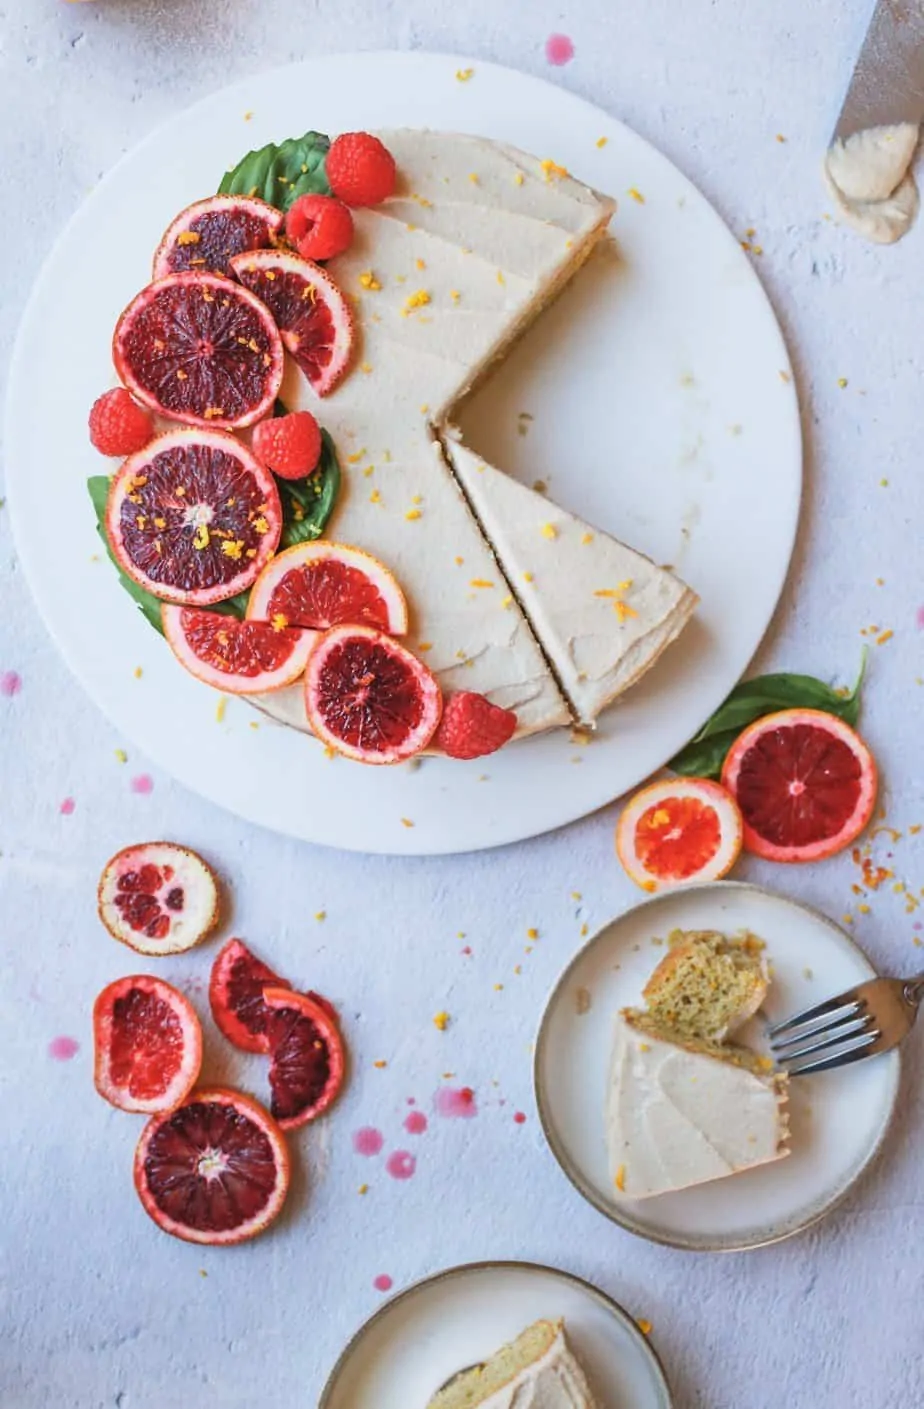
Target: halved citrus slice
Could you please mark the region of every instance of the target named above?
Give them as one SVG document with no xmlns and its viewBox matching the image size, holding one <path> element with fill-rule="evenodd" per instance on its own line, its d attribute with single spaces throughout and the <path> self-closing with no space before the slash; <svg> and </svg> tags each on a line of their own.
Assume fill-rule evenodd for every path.
<svg viewBox="0 0 924 1409">
<path fill-rule="evenodd" d="M 727 874 L 740 854 L 742 842 L 742 819 L 736 802 L 724 788 L 711 780 L 675 778 L 650 784 L 634 796 L 625 807 L 617 823 L 616 842 L 618 857 L 630 878 L 643 889 L 653 893 L 685 882 L 717 880 Z"/>
<path fill-rule="evenodd" d="M 345 1051 L 337 1023 L 328 1006 L 323 1006 L 313 998 L 284 988 L 267 987 L 263 992 L 263 998 L 270 1015 L 266 1026 L 273 1054 L 269 1077 L 272 1094 L 271 1111 L 283 1129 L 297 1128 L 315 1119 L 328 1109 L 339 1093 L 345 1076 Z"/>
<path fill-rule="evenodd" d="M 865 743 L 849 725 L 827 712 L 811 709 L 790 709 L 762 717 L 743 731 L 727 755 L 722 774 L 723 784 L 736 798 L 744 819 L 744 848 L 757 855 L 781 862 L 804 862 L 822 859 L 848 847 L 866 826 L 872 814 L 877 790 L 877 768 Z"/>
<path fill-rule="evenodd" d="M 179 661 L 192 675 L 215 688 L 238 694 L 271 692 L 291 684 L 302 675 L 317 633 L 292 627 L 279 627 L 263 620 L 242 620 L 216 612 L 164 603 L 162 610 L 162 620 L 167 641 Z"/>
<path fill-rule="evenodd" d="M 156 412 L 183 424 L 230 429 L 250 426 L 271 412 L 284 375 L 284 355 L 279 332 L 269 310 L 245 288 L 217 274 L 186 273 L 171 274 L 144 288 L 121 314 L 113 338 L 113 359 L 118 376 L 135 397 Z"/>
<path fill-rule="evenodd" d="M 171 842 L 151 842 L 124 848 L 107 863 L 98 884 L 98 912 L 102 922 L 111 935 L 143 955 L 159 955 L 182 952 L 201 942 L 213 931 L 219 919 L 219 892 L 215 873 L 195 851 Z"/>
<path fill-rule="evenodd" d="M 349 365 L 354 339 L 354 322 L 351 308 L 334 279 L 321 267 L 297 255 L 274 250 L 263 250 L 234 257 L 230 264 L 237 278 L 268 307 L 282 336 L 282 342 L 319 397 L 330 393 L 345 374 Z"/>
<path fill-rule="evenodd" d="M 335 750 L 357 761 L 374 764 L 390 764 L 407 759 L 427 746 L 439 725 L 442 709 L 440 686 L 426 666 L 392 638 L 372 628 L 346 625 L 334 627 L 320 636 L 308 660 L 305 676 L 305 697 L 308 719 L 315 736 Z"/>
<path fill-rule="evenodd" d="M 246 616 L 271 621 L 282 617 L 287 625 L 323 630 L 342 624 L 372 626 L 393 636 L 405 634 L 408 626 L 407 605 L 401 588 L 389 570 L 372 556 L 359 549 L 327 541 L 317 541 L 299 544 L 280 553 L 264 568 L 250 595 Z"/>
<path fill-rule="evenodd" d="M 288 988 L 289 984 L 255 956 L 239 939 L 233 938 L 222 947 L 212 967 L 209 989 L 209 1002 L 215 1022 L 225 1037 L 242 1050 L 267 1054 L 272 1049 L 266 1026 L 270 1013 L 263 997 L 265 988 L 280 990 Z"/>
<path fill-rule="evenodd" d="M 157 280 L 172 273 L 194 271 L 231 275 L 230 260 L 235 255 L 271 245 L 283 222 L 283 213 L 259 198 L 231 195 L 219 195 L 195 202 L 179 214 L 167 229 L 155 254 L 152 278 Z"/>
<path fill-rule="evenodd" d="M 282 528 L 282 509 L 274 478 L 235 437 L 224 432 L 177 428 L 158 437 L 143 450 L 127 459 L 112 480 L 106 510 L 105 531 L 115 556 L 126 574 L 162 600 L 205 607 L 247 590 L 277 548 Z"/>
<path fill-rule="evenodd" d="M 254 1237 L 268 1227 L 282 1209 L 288 1189 L 290 1173 L 288 1150 L 280 1127 L 260 1104 L 237 1091 L 218 1088 L 195 1091 L 173 1111 L 154 1116 L 142 1133 L 134 1158 L 134 1183 L 145 1210 L 163 1231 L 186 1241 L 201 1244 L 235 1244 Z"/>
<path fill-rule="evenodd" d="M 198 1018 L 188 999 L 169 984 L 146 974 L 117 979 L 99 994 L 93 1008 L 94 1057 L 94 1081 L 100 1096 L 121 1110 L 148 1113 L 168 1110 L 182 1102 L 198 1078 L 202 1057 L 202 1033 Z"/>
</svg>

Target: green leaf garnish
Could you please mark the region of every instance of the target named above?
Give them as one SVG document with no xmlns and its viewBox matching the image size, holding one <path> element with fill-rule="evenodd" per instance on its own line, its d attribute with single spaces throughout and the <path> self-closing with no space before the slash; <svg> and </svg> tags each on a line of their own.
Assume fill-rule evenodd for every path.
<svg viewBox="0 0 924 1409">
<path fill-rule="evenodd" d="M 284 520 L 279 551 L 307 541 L 313 541 L 321 537 L 333 511 L 340 485 L 341 473 L 332 439 L 326 430 L 322 432 L 322 449 L 318 466 L 305 480 L 289 481 L 276 478 L 283 507 Z"/>
<path fill-rule="evenodd" d="M 836 716 L 852 726 L 858 722 L 861 690 L 866 668 L 868 653 L 864 650 L 857 679 L 851 691 L 844 694 L 815 677 L 785 672 L 760 676 L 737 685 L 724 702 L 692 739 L 668 764 L 674 772 L 685 775 L 719 779 L 726 755 L 744 728 L 759 718 L 778 711 L 793 708 L 814 708 Z"/>
<path fill-rule="evenodd" d="M 258 196 L 285 213 L 299 196 L 309 193 L 331 195 L 325 164 L 331 141 L 325 134 L 310 130 L 303 137 L 288 139 L 280 144 L 271 143 L 260 149 L 249 152 L 237 165 L 225 174 L 219 187 L 219 194 Z"/>
</svg>

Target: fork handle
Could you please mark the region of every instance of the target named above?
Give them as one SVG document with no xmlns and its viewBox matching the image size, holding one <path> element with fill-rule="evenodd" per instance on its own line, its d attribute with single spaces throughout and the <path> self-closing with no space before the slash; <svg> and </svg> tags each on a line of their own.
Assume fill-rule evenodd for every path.
<svg viewBox="0 0 924 1409">
<path fill-rule="evenodd" d="M 920 1005 L 924 999 L 924 972 L 904 981 L 903 991 L 903 995 L 907 1001 L 916 1007 Z"/>
</svg>

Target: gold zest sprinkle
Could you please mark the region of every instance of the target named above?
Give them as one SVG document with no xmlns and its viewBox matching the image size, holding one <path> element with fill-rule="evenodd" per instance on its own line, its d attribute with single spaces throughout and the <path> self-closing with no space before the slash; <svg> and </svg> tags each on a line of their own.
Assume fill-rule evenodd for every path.
<svg viewBox="0 0 924 1409">
<path fill-rule="evenodd" d="M 279 632 L 285 629 L 289 626 L 289 619 L 283 612 L 275 612 L 271 619 L 271 624 L 274 630 Z"/>
<path fill-rule="evenodd" d="M 269 530 L 269 524 L 267 519 L 262 514 L 254 520 L 253 525 L 255 531 L 261 535 L 265 535 Z"/>
<path fill-rule="evenodd" d="M 363 1184 L 359 1186 L 358 1191 L 359 1195 L 363 1196 L 367 1194 L 369 1188 L 368 1184 Z"/>
<path fill-rule="evenodd" d="M 650 1335 L 652 1328 L 652 1322 L 646 1318 L 637 1318 L 636 1323 L 643 1335 L 647 1336 Z"/>
<path fill-rule="evenodd" d="M 526 932 L 528 939 L 535 940 L 539 938 L 539 933 L 538 929 L 534 927 L 529 927 Z"/>
<path fill-rule="evenodd" d="M 182 246 L 193 245 L 199 243 L 201 239 L 201 235 L 191 230 L 180 232 L 176 243 Z"/>
<path fill-rule="evenodd" d="M 125 764 L 128 757 L 126 751 L 120 748 L 116 748 L 114 751 L 115 759 L 121 764 Z"/>
<path fill-rule="evenodd" d="M 367 452 L 365 448 L 364 448 L 359 451 L 352 454 L 346 457 L 349 464 L 356 464 L 366 456 Z"/>
<path fill-rule="evenodd" d="M 425 653 L 432 649 L 433 643 L 428 641 L 426 642 L 420 642 L 418 645 L 418 650 Z"/>
<path fill-rule="evenodd" d="M 617 1169 L 614 1181 L 615 1187 L 622 1193 L 625 1188 L 626 1167 L 622 1163 Z"/>
<path fill-rule="evenodd" d="M 180 381 L 184 381 L 188 379 L 187 373 L 181 369 L 177 369 L 176 374 L 176 378 Z"/>
<path fill-rule="evenodd" d="M 220 724 L 224 719 L 227 703 L 226 697 L 222 696 L 217 703 L 215 713 L 215 721 Z"/>
<path fill-rule="evenodd" d="M 607 145 L 608 141 L 608 137 L 602 136 L 598 138 L 595 145 L 601 149 Z"/>
<path fill-rule="evenodd" d="M 550 523 L 547 523 L 542 526 L 541 530 L 542 536 L 551 541 L 557 537 L 557 530 L 554 525 Z"/>
<path fill-rule="evenodd" d="M 431 304 L 431 296 L 428 291 L 421 289 L 408 296 L 402 311 L 402 316 L 407 316 L 416 309 Z"/>
<path fill-rule="evenodd" d="M 470 173 L 468 179 L 473 184 L 479 184 L 479 178 L 477 173 Z"/>
<path fill-rule="evenodd" d="M 534 580 L 534 575 L 530 572 L 523 572 L 523 580 L 531 584 Z"/>
<path fill-rule="evenodd" d="M 839 388 L 844 389 L 848 386 L 848 380 L 844 377 L 840 377 L 837 382 Z"/>
<path fill-rule="evenodd" d="M 326 910 L 320 910 L 316 912 L 314 918 L 319 922 L 323 922 L 326 918 Z"/>
<path fill-rule="evenodd" d="M 634 618 L 638 616 L 638 612 L 624 601 L 618 600 L 612 604 L 620 623 L 624 622 L 629 618 Z"/>
<path fill-rule="evenodd" d="M 523 171 L 517 171 L 514 177 L 514 181 L 516 185 L 521 186 L 524 184 L 525 178 Z"/>
<path fill-rule="evenodd" d="M 434 1016 L 433 1021 L 434 1026 L 440 1031 L 445 1031 L 450 1021 L 450 1015 L 445 1011 L 441 1011 Z"/>
<path fill-rule="evenodd" d="M 470 581 L 470 586 L 479 589 L 487 589 L 494 588 L 495 584 L 494 582 L 486 579 L 475 578 Z"/>
<path fill-rule="evenodd" d="M 411 199 L 424 208 L 432 208 L 432 202 L 424 197 L 417 193 L 411 193 Z M 418 267 L 423 267 L 422 263 L 418 260 Z"/>
<path fill-rule="evenodd" d="M 412 508 L 405 512 L 405 518 L 410 521 L 419 520 L 422 516 L 422 511 L 418 508 Z"/>
<path fill-rule="evenodd" d="M 496 277 L 498 284 L 503 285 L 505 284 L 505 277 L 502 270 L 497 270 Z"/>
<path fill-rule="evenodd" d="M 464 558 L 460 556 L 456 556 L 454 561 L 456 565 L 463 565 L 464 561 Z"/>
<path fill-rule="evenodd" d="M 200 551 L 204 550 L 209 547 L 210 537 L 209 530 L 207 524 L 199 524 L 196 529 L 193 539 L 193 547 Z"/>
<path fill-rule="evenodd" d="M 422 403 L 420 407 L 420 412 L 425 415 L 429 412 L 429 403 Z"/>
<path fill-rule="evenodd" d="M 206 409 L 204 414 L 206 419 L 212 419 L 224 416 L 224 409 L 220 407 L 209 406 Z"/>
<path fill-rule="evenodd" d="M 381 496 L 380 492 L 376 487 L 370 492 L 370 503 L 381 503 Z"/>
<path fill-rule="evenodd" d="M 423 270 L 427 267 L 425 261 L 421 258 L 417 258 L 415 261 L 416 268 L 419 270 Z"/>
<path fill-rule="evenodd" d="M 360 363 L 360 370 L 362 373 L 367 375 L 371 373 L 373 369 L 371 364 L 367 362 Z"/>
<path fill-rule="evenodd" d="M 458 82 L 466 82 L 470 80 L 474 73 L 474 68 L 470 67 L 468 68 L 456 70 L 455 76 Z"/>
<path fill-rule="evenodd" d="M 133 672 L 134 678 L 141 679 L 143 675 L 143 669 L 141 666 L 137 666 Z"/>
<path fill-rule="evenodd" d="M 508 595 L 503 598 L 501 602 L 501 606 L 505 609 L 509 609 L 513 604 L 513 597 L 510 595 Z"/>
<path fill-rule="evenodd" d="M 454 289 L 450 291 L 450 296 L 453 302 L 456 303 L 458 302 L 461 296 L 458 290 Z"/>
<path fill-rule="evenodd" d="M 406 828 L 413 828 L 415 824 L 412 820 L 404 817 L 400 819 L 402 825 Z"/>
<path fill-rule="evenodd" d="M 379 1059 L 373 1062 L 373 1067 L 380 1070 L 387 1068 L 387 1061 Z"/>
<path fill-rule="evenodd" d="M 379 291 L 381 288 L 381 284 L 371 269 L 360 273 L 359 278 L 360 285 L 365 289 L 372 291 Z"/>
<path fill-rule="evenodd" d="M 565 177 L 569 174 L 567 168 L 556 163 L 550 159 L 546 159 L 539 162 L 547 182 Z"/>
<path fill-rule="evenodd" d="M 370 477 L 374 472 L 375 466 L 371 464 L 364 468 L 362 472 L 364 477 Z"/>
<path fill-rule="evenodd" d="M 245 546 L 243 540 L 226 540 L 222 542 L 221 549 L 223 555 L 235 561 L 240 560 Z"/>
<path fill-rule="evenodd" d="M 594 537 L 593 533 L 589 532 L 585 532 L 580 540 L 582 545 L 586 545 L 592 542 Z"/>
<path fill-rule="evenodd" d="M 630 187 L 628 190 L 628 194 L 632 200 L 640 204 L 645 204 L 645 197 L 634 187 Z"/>
<path fill-rule="evenodd" d="M 888 642 L 893 637 L 894 633 L 891 629 L 887 629 L 880 634 L 876 639 L 876 645 L 882 645 Z"/>
</svg>

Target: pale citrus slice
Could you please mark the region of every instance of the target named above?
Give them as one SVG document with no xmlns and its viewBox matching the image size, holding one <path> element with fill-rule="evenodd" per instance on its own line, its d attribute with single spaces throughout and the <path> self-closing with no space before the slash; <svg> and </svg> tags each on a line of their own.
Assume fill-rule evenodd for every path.
<svg viewBox="0 0 924 1409">
<path fill-rule="evenodd" d="M 742 843 L 742 818 L 733 797 L 720 785 L 708 779 L 674 778 L 651 784 L 635 795 L 627 804 L 617 824 L 616 845 L 619 858 L 629 877 L 643 889 L 651 893 L 689 882 L 717 880 L 727 874 L 740 854 Z"/>
<path fill-rule="evenodd" d="M 818 861 L 850 846 L 870 820 L 877 792 L 877 768 L 866 744 L 849 725 L 827 712 L 811 709 L 791 709 L 762 717 L 743 731 L 727 755 L 722 774 L 723 784 L 736 798 L 744 820 L 744 847 L 763 858 L 785 862 Z"/>
<path fill-rule="evenodd" d="M 282 552 L 269 562 L 254 585 L 248 602 L 247 616 L 280 625 L 320 630 L 343 624 L 370 626 L 396 636 L 407 632 L 408 612 L 403 592 L 389 569 L 363 550 L 327 541 L 301 543 Z"/>
<path fill-rule="evenodd" d="M 303 673 L 317 633 L 260 620 L 243 620 L 221 613 L 193 608 L 163 604 L 162 617 L 165 636 L 174 654 L 189 672 L 205 683 L 223 691 L 242 695 L 270 692 L 294 683 Z"/>
<path fill-rule="evenodd" d="M 426 666 L 390 636 L 369 627 L 346 625 L 331 628 L 320 637 L 310 656 L 305 675 L 305 697 L 308 720 L 315 735 L 328 746 L 357 761 L 373 764 L 397 763 L 418 753 L 430 742 L 440 722 L 443 701 L 438 683 Z"/>
</svg>

